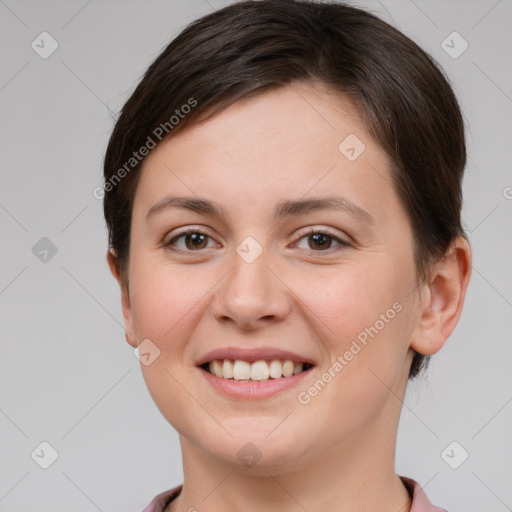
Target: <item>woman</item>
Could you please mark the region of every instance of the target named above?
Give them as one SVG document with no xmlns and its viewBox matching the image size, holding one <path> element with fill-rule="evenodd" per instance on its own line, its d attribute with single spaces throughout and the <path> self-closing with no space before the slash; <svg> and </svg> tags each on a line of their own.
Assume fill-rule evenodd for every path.
<svg viewBox="0 0 512 512">
<path fill-rule="evenodd" d="M 437 511 L 416 481 L 394 472 L 397 427 L 406 384 L 425 368 L 429 357 L 441 349 L 460 317 L 471 269 L 471 250 L 461 223 L 461 184 L 466 156 L 462 115 L 450 85 L 428 55 L 403 34 L 367 12 L 343 4 L 287 0 L 236 3 L 197 20 L 179 34 L 155 60 L 123 108 L 105 154 L 104 212 L 109 232 L 108 264 L 120 287 L 127 342 L 136 349 L 147 386 L 159 410 L 180 435 L 185 483 L 154 498 L 145 511 L 305 510 L 313 511 Z"/>
</svg>

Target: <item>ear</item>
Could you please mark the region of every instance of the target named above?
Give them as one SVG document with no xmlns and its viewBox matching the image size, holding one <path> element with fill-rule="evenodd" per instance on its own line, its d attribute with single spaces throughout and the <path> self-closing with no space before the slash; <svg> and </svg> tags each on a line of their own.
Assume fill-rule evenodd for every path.
<svg viewBox="0 0 512 512">
<path fill-rule="evenodd" d="M 453 331 L 461 314 L 466 292 L 470 278 L 472 266 L 472 257 L 470 245 L 464 237 L 457 237 L 452 243 L 442 260 L 436 266 L 429 283 L 425 284 L 421 290 L 422 306 L 421 316 L 411 338 L 411 348 L 424 355 L 431 355 L 439 351 Z"/>
<path fill-rule="evenodd" d="M 130 300 L 129 296 L 129 292 L 121 278 L 118 261 L 114 253 L 109 249 L 106 255 L 108 264 L 113 275 L 119 285 L 121 292 L 121 302 L 125 326 L 125 334 L 126 340 L 133 348 L 137 347 L 133 318 Z"/>
</svg>

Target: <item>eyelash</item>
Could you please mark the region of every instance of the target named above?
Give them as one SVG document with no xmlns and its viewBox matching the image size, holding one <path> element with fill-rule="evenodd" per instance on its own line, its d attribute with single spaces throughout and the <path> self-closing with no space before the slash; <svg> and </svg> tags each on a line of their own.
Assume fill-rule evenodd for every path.
<svg viewBox="0 0 512 512">
<path fill-rule="evenodd" d="M 329 230 L 322 228 L 318 228 L 316 229 L 311 229 L 301 235 L 299 239 L 300 240 L 306 237 L 316 234 L 321 234 L 326 235 L 333 240 L 339 243 L 339 245 L 325 250 L 302 249 L 314 253 L 329 253 L 338 250 L 342 250 L 352 246 L 349 243 L 333 234 Z M 212 239 L 208 234 L 196 228 L 188 228 L 175 236 L 165 244 L 165 247 L 175 252 L 188 253 L 201 252 L 207 249 L 198 249 L 197 251 L 184 249 L 178 249 L 172 246 L 175 242 L 186 235 L 195 234 L 200 234 Z"/>
</svg>

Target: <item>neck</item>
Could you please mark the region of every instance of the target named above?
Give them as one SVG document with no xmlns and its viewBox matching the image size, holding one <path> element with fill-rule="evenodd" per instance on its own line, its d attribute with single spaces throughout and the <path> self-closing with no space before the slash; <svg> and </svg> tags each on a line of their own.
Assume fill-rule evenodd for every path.
<svg viewBox="0 0 512 512">
<path fill-rule="evenodd" d="M 310 512 L 352 512 L 356 510 L 363 512 L 410 512 L 411 497 L 394 470 L 394 457 L 396 441 L 396 429 L 388 427 L 387 432 L 376 424 L 364 431 L 358 432 L 336 447 L 302 460 L 297 460 L 291 465 L 261 466 L 256 475 L 255 470 L 259 465 L 244 471 L 220 462 L 190 443 L 187 439 L 180 437 L 183 458 L 184 480 L 182 492 L 172 503 L 168 511 L 181 512 L 206 509 L 210 512 L 225 512 L 243 510 L 258 512 L 278 509 L 282 512 L 295 512 L 300 509 Z"/>
</svg>

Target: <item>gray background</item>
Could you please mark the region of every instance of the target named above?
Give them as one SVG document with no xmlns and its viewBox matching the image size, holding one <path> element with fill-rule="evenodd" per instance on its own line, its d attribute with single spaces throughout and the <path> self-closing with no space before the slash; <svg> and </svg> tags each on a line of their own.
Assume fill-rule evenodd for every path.
<svg viewBox="0 0 512 512">
<path fill-rule="evenodd" d="M 217 0 L 157 1 L 0 1 L 1 62 L 0 67 L 0 224 L 1 228 L 0 317 L 2 332 L 0 366 L 0 511 L 79 512 L 141 510 L 155 494 L 183 482 L 178 436 L 159 413 L 144 385 L 138 361 L 125 341 L 118 286 L 108 271 L 105 256 L 107 241 L 101 203 L 91 191 L 102 183 L 102 158 L 113 123 L 113 118 L 151 61 L 184 26 L 197 17 L 230 2 Z M 398 435 L 397 473 L 418 479 L 433 503 L 460 512 L 500 512 L 512 509 L 512 402 L 510 321 L 512 309 L 512 185 L 510 162 L 512 150 L 511 0 L 452 1 L 396 0 L 389 2 L 360 2 L 410 36 L 442 63 L 460 99 L 468 125 L 469 160 L 464 186 L 464 220 L 474 251 L 474 269 L 461 321 L 443 349 L 434 357 L 426 378 L 408 386 Z M 59 458 L 47 469 L 40 468 L 30 455 L 45 440 L 59 452 Z M 470 454 L 468 460 L 453 470 L 440 454 L 454 440 Z M 60 46 L 45 60 L 30 46 L 43 30 L 49 32 Z M 455 30 L 469 43 L 469 48 L 456 59 L 447 54 L 440 44 Z M 51 240 L 58 252 L 43 262 L 32 251 L 43 236 Z M 463 448 L 456 447 L 450 460 L 460 458 Z M 460 39 L 450 44 L 460 50 Z"/>
</svg>

